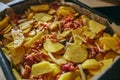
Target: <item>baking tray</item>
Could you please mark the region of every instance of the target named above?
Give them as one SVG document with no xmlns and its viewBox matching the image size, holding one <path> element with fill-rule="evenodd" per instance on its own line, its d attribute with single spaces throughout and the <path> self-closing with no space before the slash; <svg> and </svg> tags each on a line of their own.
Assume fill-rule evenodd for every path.
<svg viewBox="0 0 120 80">
<path fill-rule="evenodd" d="M 80 2 L 76 0 L 66 0 L 66 3 L 64 0 L 60 0 L 63 5 L 70 5 L 74 7 L 74 8 L 82 14 L 85 14 L 89 16 L 89 18 L 93 19 L 94 20 L 98 21 L 98 18 L 102 18 L 101 19 L 100 23 L 104 23 L 103 24 L 111 26 L 111 27 L 108 27 L 107 31 L 111 33 L 112 35 L 114 30 L 120 37 L 120 31 L 119 33 L 120 28 L 116 25 L 113 22 L 113 20 L 99 12 Z M 118 57 L 109 68 L 102 73 L 97 76 L 93 77 L 93 79 L 91 80 L 120 80 L 120 75 L 119 77 L 120 71 L 120 57 Z M 18 3 L 11 4 L 9 5 L 12 9 L 13 10 L 17 13 L 23 13 L 25 9 L 26 10 L 30 5 L 32 5 L 45 2 L 51 2 L 55 0 L 25 0 L 27 1 L 23 1 Z M 12 67 L 9 61 L 6 57 L 6 54 L 5 56 L 0 48 L 0 64 L 5 75 L 6 79 L 7 80 L 16 80 L 13 74 L 12 73 L 11 67 Z M 3 11 L 0 14 L 2 16 L 7 13 L 8 14 L 9 14 L 11 9 L 7 9 Z M 115 27 L 112 27 L 113 25 Z M 118 31 L 115 30 L 117 29 Z M 73 4 L 74 3 L 76 4 Z"/>
</svg>

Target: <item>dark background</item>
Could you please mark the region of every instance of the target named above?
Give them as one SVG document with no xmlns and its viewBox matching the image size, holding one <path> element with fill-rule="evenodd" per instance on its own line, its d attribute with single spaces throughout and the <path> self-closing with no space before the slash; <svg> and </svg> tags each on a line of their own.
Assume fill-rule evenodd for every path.
<svg viewBox="0 0 120 80">
<path fill-rule="evenodd" d="M 97 8 L 93 8 L 96 10 L 102 13 L 112 19 L 113 19 L 114 22 L 118 25 L 120 25 L 120 5 L 118 6 L 107 7 Z"/>
</svg>

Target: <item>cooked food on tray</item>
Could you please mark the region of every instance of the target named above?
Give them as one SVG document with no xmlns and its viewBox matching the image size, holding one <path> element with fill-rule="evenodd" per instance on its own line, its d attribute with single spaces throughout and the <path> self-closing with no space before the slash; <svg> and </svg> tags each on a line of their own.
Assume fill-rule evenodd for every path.
<svg viewBox="0 0 120 80">
<path fill-rule="evenodd" d="M 11 15 L 6 15 L 5 18 L 1 19 L 0 24 L 0 34 L 2 37 L 0 44 L 1 44 L 1 48 L 4 53 L 10 57 L 11 62 L 13 66 L 12 70 L 17 80 L 27 79 L 34 80 L 89 80 L 94 76 L 99 74 L 110 66 L 116 57 L 120 55 L 120 39 L 116 33 L 112 34 L 105 30 L 109 27 L 89 18 L 87 15 L 83 14 L 79 14 L 73 7 L 60 5 L 56 2 L 51 2 L 53 3 L 45 4 L 32 5 L 22 14 L 17 14 L 15 13 Z"/>
</svg>

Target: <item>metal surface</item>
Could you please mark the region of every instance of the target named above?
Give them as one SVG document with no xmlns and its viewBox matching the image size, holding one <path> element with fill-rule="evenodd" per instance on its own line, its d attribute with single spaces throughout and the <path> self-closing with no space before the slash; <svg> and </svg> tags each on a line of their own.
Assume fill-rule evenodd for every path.
<svg viewBox="0 0 120 80">
<path fill-rule="evenodd" d="M 5 74 L 6 80 L 15 80 L 15 78 L 13 74 L 12 73 L 12 69 L 10 63 L 7 59 L 5 55 L 4 54 L 0 48 L 0 65 L 4 74 Z"/>
<path fill-rule="evenodd" d="M 0 65 L 0 80 L 6 80 L 5 76 L 1 67 Z"/>
</svg>

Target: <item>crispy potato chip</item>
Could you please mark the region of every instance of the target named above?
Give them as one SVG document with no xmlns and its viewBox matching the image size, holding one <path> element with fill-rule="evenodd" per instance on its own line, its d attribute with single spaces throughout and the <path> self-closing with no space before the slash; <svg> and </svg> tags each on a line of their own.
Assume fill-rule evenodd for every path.
<svg viewBox="0 0 120 80">
<path fill-rule="evenodd" d="M 32 37 L 34 38 L 25 43 L 24 44 L 25 47 L 31 47 L 33 43 L 37 40 L 41 39 L 41 38 L 43 34 L 40 30 L 40 32 L 38 32 L 36 36 Z"/>
<path fill-rule="evenodd" d="M 7 24 L 10 20 L 10 17 L 8 16 L 7 16 L 1 21 L 0 22 L 0 30 L 1 30 L 5 27 L 7 27 L 3 25 Z"/>
<path fill-rule="evenodd" d="M 47 4 L 41 4 L 43 5 L 38 5 L 30 6 L 30 9 L 36 12 L 44 11 L 48 11 L 49 9 L 49 5 Z"/>
</svg>

